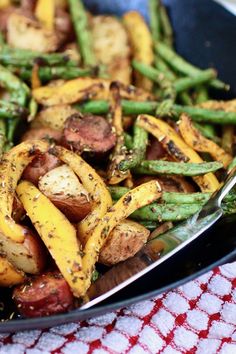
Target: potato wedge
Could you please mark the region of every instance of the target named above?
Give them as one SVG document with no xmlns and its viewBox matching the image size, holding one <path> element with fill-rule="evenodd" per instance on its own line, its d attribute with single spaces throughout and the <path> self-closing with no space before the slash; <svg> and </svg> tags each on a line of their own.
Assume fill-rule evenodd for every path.
<svg viewBox="0 0 236 354">
<path fill-rule="evenodd" d="M 61 131 L 64 129 L 64 125 L 67 118 L 73 114 L 78 113 L 78 111 L 70 106 L 71 105 L 54 105 L 56 106 L 47 107 L 43 108 L 37 115 L 31 123 L 31 127 L 34 128 L 41 128 L 43 127 Z"/>
<path fill-rule="evenodd" d="M 179 129 L 182 136 L 185 141 L 190 147 L 196 151 L 201 152 L 207 152 L 217 161 L 222 162 L 225 168 L 229 165 L 233 158 L 233 157 L 214 142 L 204 137 L 197 128 L 193 126 L 191 120 L 186 114 L 182 114 L 180 120 L 179 125 Z"/>
<path fill-rule="evenodd" d="M 29 229 L 25 227 L 21 226 L 24 231 L 24 241 L 20 243 L 8 238 L 0 231 L 0 250 L 3 255 L 11 262 L 14 267 L 26 273 L 33 274 L 39 274 L 43 269 L 45 265 L 46 257 L 45 250 L 41 241 L 36 234 L 35 234 Z"/>
<path fill-rule="evenodd" d="M 53 52 L 57 49 L 60 44 L 59 39 L 56 33 L 47 29 L 42 27 L 38 22 L 31 19 L 22 15 L 16 13 L 12 13 L 8 20 L 7 27 L 7 41 L 9 45 L 15 48 L 27 49 L 44 53 L 49 52 Z"/>
<path fill-rule="evenodd" d="M 92 205 L 92 212 L 85 217 L 78 225 L 78 232 L 81 243 L 84 245 L 89 237 L 92 231 L 97 224 L 99 220 L 101 220 L 107 211 L 112 205 L 112 201 L 111 196 L 105 184 L 102 179 L 92 167 L 88 164 L 78 155 L 60 146 L 55 146 L 55 153 L 57 157 L 69 166 L 76 174 L 80 179 L 84 187 L 88 192 L 91 199 Z"/>
<path fill-rule="evenodd" d="M 57 105 L 70 104 L 88 99 L 109 99 L 109 88 L 112 81 L 105 79 L 87 78 L 84 77 L 71 80 L 64 82 L 57 82 L 56 85 L 51 85 L 43 86 L 32 91 L 33 96 L 36 101 L 41 104 L 47 106 L 53 106 Z M 153 95 L 148 92 L 130 85 L 125 85 L 120 82 L 120 93 L 122 98 L 127 99 L 133 99 L 139 101 L 145 101 L 153 98 Z"/>
<path fill-rule="evenodd" d="M 126 84 L 130 84 L 131 80 L 131 73 L 130 58 L 131 50 L 128 41 L 128 37 L 125 29 L 123 25 L 116 17 L 110 16 L 101 15 L 99 16 L 93 16 L 90 21 L 91 27 L 91 31 L 93 39 L 93 45 L 96 57 L 100 63 L 105 65 L 111 80 L 118 80 Z"/>
<path fill-rule="evenodd" d="M 130 220 L 125 220 L 120 223 L 111 231 L 105 244 L 101 250 L 99 257 L 99 262 L 104 264 L 110 266 L 134 256 L 143 246 L 146 242 L 149 236 L 150 231 L 140 224 Z"/>
<path fill-rule="evenodd" d="M 63 165 L 52 170 L 47 173 L 40 179 L 39 184 L 39 190 L 46 196 L 47 196 L 56 207 L 64 213 L 69 220 L 73 222 L 77 222 L 81 220 L 89 214 L 91 210 L 91 204 L 88 193 L 83 186 L 79 181 L 77 177 L 73 171 L 68 165 Z"/>
<path fill-rule="evenodd" d="M 190 147 L 188 146 L 172 127 L 162 120 L 149 115 L 139 115 L 137 119 L 137 124 L 141 127 L 145 129 L 150 133 L 156 137 L 161 143 L 167 151 L 174 159 L 178 161 L 189 162 L 193 162 L 198 163 L 203 162 L 202 158 Z M 217 179 L 213 173 L 209 173 L 202 176 L 198 176 L 193 178 L 199 186 L 202 192 L 213 192 L 219 188 L 219 183 Z"/>
<path fill-rule="evenodd" d="M 146 64 L 152 65 L 154 58 L 152 38 L 149 28 L 144 19 L 137 11 L 131 11 L 124 14 L 123 19 L 124 24 L 127 30 L 130 40 L 131 45 L 133 52 L 133 58 L 137 60 Z M 146 90 L 151 91 L 152 87 L 152 83 L 150 80 L 138 73 L 136 73 L 136 78 L 135 83 L 137 87 L 140 87 Z"/>
<path fill-rule="evenodd" d="M 56 263 L 58 267 L 71 289 L 75 296 L 80 297 L 84 292 L 83 282 L 84 276 L 82 269 L 81 248 L 77 238 L 75 229 L 61 212 L 51 203 L 49 199 L 45 196 L 32 184 L 26 181 L 22 181 L 18 185 L 16 190 L 17 194 L 23 205 L 28 215 L 49 251 Z"/>
<path fill-rule="evenodd" d="M 15 269 L 9 261 L 4 257 L 0 256 L 0 287 L 11 287 L 11 286 L 23 283 L 25 278 L 24 277 L 24 273 L 21 272 Z"/>
</svg>

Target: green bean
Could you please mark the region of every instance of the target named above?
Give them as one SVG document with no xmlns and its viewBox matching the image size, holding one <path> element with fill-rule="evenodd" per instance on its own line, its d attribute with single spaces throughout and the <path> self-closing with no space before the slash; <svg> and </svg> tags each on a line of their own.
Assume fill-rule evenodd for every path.
<svg viewBox="0 0 236 354">
<path fill-rule="evenodd" d="M 132 136 L 125 132 L 124 135 L 124 142 L 127 149 L 130 150 L 133 148 L 133 140 Z"/>
<path fill-rule="evenodd" d="M 159 42 L 155 44 L 155 49 L 160 56 L 174 69 L 178 72 L 190 76 L 195 76 L 199 74 L 202 70 L 196 67 L 189 63 L 184 59 L 176 53 L 169 47 L 165 44 Z M 218 89 L 222 89 L 229 90 L 229 86 L 217 79 L 215 79 L 211 81 L 210 85 L 215 88 Z"/>
<path fill-rule="evenodd" d="M 172 90 L 174 90 L 178 93 L 194 87 L 200 84 L 204 83 L 209 82 L 216 77 L 216 73 L 213 69 L 209 69 L 204 71 L 200 71 L 196 76 L 180 78 L 173 82 L 173 86 Z M 171 86 L 171 82 L 168 79 L 165 73 L 160 71 L 157 69 L 144 63 L 133 60 L 132 64 L 136 71 L 140 72 L 143 75 L 147 77 L 151 80 L 159 84 L 162 89 L 166 87 Z"/>
<path fill-rule="evenodd" d="M 196 107 L 186 106 L 174 105 L 173 108 L 173 113 L 177 115 L 178 116 L 183 113 L 186 113 L 190 115 L 193 121 L 201 122 L 205 122 L 213 124 L 222 124 L 220 125 L 229 124 L 236 124 L 236 112 L 227 112 L 219 110 L 213 110 L 200 108 Z"/>
<path fill-rule="evenodd" d="M 129 217 L 136 220 L 146 220 L 162 222 L 163 221 L 178 221 L 186 219 L 201 209 L 201 205 L 197 204 L 183 204 L 179 205 L 173 204 L 161 204 L 153 203 L 137 210 L 133 214 Z"/>
<path fill-rule="evenodd" d="M 28 113 L 28 110 L 14 103 L 13 103 L 6 101 L 0 100 L 0 118 L 13 118 L 21 116 L 22 117 L 26 117 Z"/>
<path fill-rule="evenodd" d="M 146 150 L 148 141 L 148 134 L 144 129 L 139 127 L 135 124 L 134 127 L 134 134 L 132 152 L 126 159 L 121 161 L 119 165 L 119 170 L 122 171 L 126 171 L 140 164 L 140 163 L 145 157 Z"/>
<path fill-rule="evenodd" d="M 172 106 L 171 117 L 176 120 L 182 113 L 186 113 L 190 115 L 193 121 L 202 122 L 208 122 L 212 124 L 222 124 L 220 125 L 229 124 L 236 125 L 236 112 L 226 112 L 222 110 L 213 110 L 201 108 L 193 106 L 184 106 L 175 104 Z M 122 105 L 123 113 L 127 115 L 150 114 L 154 114 L 161 103 L 154 101 L 142 102 L 138 101 L 134 101 L 122 100 Z M 108 113 L 109 106 L 107 101 L 100 100 L 102 101 L 91 101 L 81 105 L 73 105 L 83 113 L 103 114 Z"/>
<path fill-rule="evenodd" d="M 137 220 L 146 220 L 162 222 L 165 221 L 177 221 L 184 220 L 191 216 L 200 210 L 202 206 L 201 204 L 160 204 L 154 203 L 149 205 L 148 205 L 137 210 L 132 214 L 131 214 L 130 218 Z M 222 203 L 222 208 L 225 215 L 236 214 L 236 203 L 234 202 L 232 203 Z"/>
<path fill-rule="evenodd" d="M 163 41 L 168 45 L 171 47 L 173 46 L 173 31 L 165 6 L 160 5 L 160 14 L 161 26 L 163 34 Z"/>
<path fill-rule="evenodd" d="M 182 103 L 182 104 L 191 106 L 193 104 L 192 99 L 188 93 L 189 92 L 183 91 L 179 93 L 179 96 L 178 96 Z"/>
<path fill-rule="evenodd" d="M 207 202 L 211 195 L 210 193 L 203 193 L 199 192 L 195 193 L 189 193 L 171 192 L 167 192 L 163 191 L 161 199 L 162 202 L 169 204 L 198 204 L 202 205 L 206 202 Z M 109 187 L 109 190 L 113 199 L 115 200 L 119 199 L 130 190 L 129 188 L 120 186 L 112 186 L 114 187 Z M 236 202 L 236 195 L 235 191 L 233 191 L 227 195 L 224 199 L 224 203 L 232 203 Z"/>
<path fill-rule="evenodd" d="M 9 90 L 12 94 L 13 101 L 14 101 L 20 105 L 24 106 L 26 103 L 27 96 L 29 95 L 30 91 L 26 84 L 21 81 L 18 77 L 13 74 L 6 68 L 4 66 L 0 65 L 0 82 L 2 86 Z"/>
<path fill-rule="evenodd" d="M 154 65 L 159 72 L 162 72 L 166 77 L 170 81 L 172 81 L 176 80 L 177 76 L 176 75 L 171 69 L 164 61 L 161 57 L 157 56 L 155 56 L 154 63 Z"/>
<path fill-rule="evenodd" d="M 158 41 L 160 40 L 161 36 L 161 28 L 159 11 L 160 9 L 160 0 L 149 0 L 149 9 L 150 23 L 150 27 L 152 35 L 153 40 Z"/>
<path fill-rule="evenodd" d="M 176 91 L 174 87 L 174 83 L 168 79 L 164 72 L 159 71 L 151 66 L 140 62 L 136 60 L 133 60 L 132 63 L 134 69 L 158 84 L 162 90 L 161 95 L 165 102 L 161 103 L 161 107 L 159 109 L 161 113 L 159 114 L 164 114 L 169 111 L 169 107 L 171 107 L 174 103 L 176 96 Z"/>
<path fill-rule="evenodd" d="M 83 69 L 83 68 L 60 66 L 47 67 L 43 66 L 45 67 L 39 67 L 38 74 L 40 79 L 43 83 L 56 79 L 61 79 L 68 80 L 73 79 L 79 77 L 92 76 L 96 73 L 94 69 L 88 68 Z M 32 80 L 31 79 L 32 73 L 32 69 L 22 68 L 12 68 L 13 71 L 22 79 L 26 81 Z"/>
<path fill-rule="evenodd" d="M 53 66 L 53 65 L 70 66 L 77 66 L 77 62 L 70 59 L 68 55 L 64 53 L 49 53 L 51 54 L 44 53 L 28 50 L 16 48 L 11 48 L 5 45 L 6 46 L 1 46 L 0 57 L 0 63 L 7 65 L 11 65 L 19 67 L 32 67 L 36 62 L 41 63 L 44 65 L 48 65 Z"/>
<path fill-rule="evenodd" d="M 190 77 L 186 77 L 182 78 L 179 79 L 174 82 L 174 87 L 177 93 L 181 92 L 199 85 L 200 84 L 207 83 L 212 81 L 212 79 L 216 77 L 216 72 L 212 69 L 207 69 L 194 76 Z"/>
<path fill-rule="evenodd" d="M 187 176 L 197 176 L 211 172 L 214 172 L 223 167 L 222 163 L 218 162 L 214 162 L 192 163 L 184 163 L 168 161 L 156 160 L 148 160 L 146 161 L 142 161 L 140 165 L 134 168 L 134 173 L 139 174 L 149 175 L 166 174 L 171 174 Z"/>
<path fill-rule="evenodd" d="M 88 20 L 86 11 L 83 4 L 81 0 L 68 0 L 71 15 L 74 26 L 75 31 L 79 48 L 81 53 L 81 56 L 83 60 L 83 64 L 86 66 L 96 66 L 96 58 L 92 46 L 92 39 L 91 34 L 89 28 Z"/>
<path fill-rule="evenodd" d="M 195 102 L 196 104 L 200 104 L 208 100 L 209 98 L 208 91 L 206 86 L 198 86 L 200 87 L 196 87 L 196 98 Z"/>
</svg>

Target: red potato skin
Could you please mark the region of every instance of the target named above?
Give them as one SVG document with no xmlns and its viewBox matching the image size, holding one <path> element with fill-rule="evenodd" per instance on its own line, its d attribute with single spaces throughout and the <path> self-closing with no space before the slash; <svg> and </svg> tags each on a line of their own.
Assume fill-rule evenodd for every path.
<svg viewBox="0 0 236 354">
<path fill-rule="evenodd" d="M 42 275 L 31 278 L 28 284 L 24 284 L 20 286 L 15 287 L 13 294 L 13 298 L 18 310 L 22 316 L 27 317 L 39 317 L 52 315 L 65 312 L 72 309 L 74 300 L 72 293 L 66 281 L 59 272 L 49 272 Z"/>
<path fill-rule="evenodd" d="M 27 180 L 31 182 L 36 185 L 38 184 L 39 178 L 45 174 L 52 169 L 61 165 L 61 161 L 55 156 L 49 153 L 43 155 L 42 154 L 35 157 L 31 163 L 26 167 L 23 173 L 22 178 Z M 61 132 L 55 130 L 50 128 L 42 128 L 38 129 L 30 129 L 22 136 L 21 141 L 34 140 L 47 139 L 51 139 L 59 143 L 62 135 Z"/>
<path fill-rule="evenodd" d="M 78 198 L 67 198 L 64 196 L 56 196 L 48 196 L 48 197 L 55 206 L 68 218 L 71 222 L 76 223 L 80 221 L 88 215 L 91 211 L 92 206 L 91 204 L 86 197 L 87 196 L 81 196 L 80 200 L 78 203 Z"/>
<path fill-rule="evenodd" d="M 22 178 L 27 180 L 37 186 L 40 178 L 41 177 L 51 170 L 61 165 L 61 161 L 55 156 L 49 153 L 45 153 L 47 154 L 36 156 L 33 160 L 25 169 L 22 175 Z"/>
<path fill-rule="evenodd" d="M 110 124 L 102 117 L 89 114 L 83 116 L 79 114 L 74 114 L 66 120 L 65 127 L 63 133 L 63 144 L 68 148 L 73 149 L 81 153 L 84 151 L 89 151 L 95 153 L 104 153 L 108 151 L 114 147 L 116 142 L 116 135 L 112 132 L 112 128 Z"/>
<path fill-rule="evenodd" d="M 38 266 L 38 272 L 41 272 L 45 267 L 47 255 L 47 251 L 39 236 L 30 229 L 29 228 L 25 226 L 24 229 L 25 229 L 25 233 L 24 246 L 28 249 L 29 253 L 35 260 Z"/>
</svg>

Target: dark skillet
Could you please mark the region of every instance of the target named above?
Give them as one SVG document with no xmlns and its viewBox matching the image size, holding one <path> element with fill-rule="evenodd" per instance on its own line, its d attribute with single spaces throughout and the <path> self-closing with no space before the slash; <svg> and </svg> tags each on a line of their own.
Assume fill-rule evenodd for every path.
<svg viewBox="0 0 236 354">
<path fill-rule="evenodd" d="M 104 313 L 157 295 L 162 292 L 176 287 L 187 282 L 221 264 L 236 260 L 236 215 L 221 220 L 199 239 L 171 259 L 136 282 L 100 304 L 90 309 L 81 311 L 75 310 L 65 314 L 41 318 L 29 319 L 16 319 L 0 323 L 0 332 L 18 331 L 27 329 L 44 328 L 100 315 Z M 232 90 L 230 94 L 236 96 L 236 68 L 234 64 L 234 59 L 236 55 L 236 18 L 211 0 L 166 0 L 165 2 L 169 9 L 175 33 L 177 51 L 191 62 L 203 68 L 214 65 L 218 71 L 221 79 L 231 84 Z M 100 4 L 100 12 L 115 13 L 119 15 L 127 9 L 135 8 L 141 10 L 145 16 L 147 12 L 145 0 L 122 1 L 98 0 L 86 0 L 93 12 L 98 12 L 99 8 L 95 5 Z M 6 304 L 6 312 L 2 312 L 2 318 L 8 317 L 12 310 L 7 290 L 1 290 L 0 301 Z"/>
</svg>

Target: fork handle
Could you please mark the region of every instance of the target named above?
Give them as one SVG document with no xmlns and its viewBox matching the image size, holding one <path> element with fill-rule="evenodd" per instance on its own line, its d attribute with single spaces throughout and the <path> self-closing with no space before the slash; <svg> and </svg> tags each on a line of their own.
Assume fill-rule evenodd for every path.
<svg viewBox="0 0 236 354">
<path fill-rule="evenodd" d="M 221 188 L 217 191 L 213 197 L 217 202 L 218 206 L 220 206 L 222 201 L 224 198 L 230 191 L 234 186 L 236 183 L 236 167 L 229 172 L 228 176 L 225 181 Z"/>
</svg>

